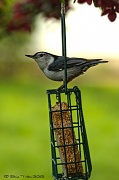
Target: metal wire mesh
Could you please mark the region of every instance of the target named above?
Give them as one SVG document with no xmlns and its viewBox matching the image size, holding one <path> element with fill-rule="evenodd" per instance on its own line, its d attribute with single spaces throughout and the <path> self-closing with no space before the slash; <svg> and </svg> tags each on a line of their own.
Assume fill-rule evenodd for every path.
<svg viewBox="0 0 119 180">
<path fill-rule="evenodd" d="M 72 89 L 67 89 L 67 93 L 63 90 L 59 91 L 55 90 L 47 90 L 48 100 L 49 111 L 50 127 L 51 145 L 52 163 L 52 173 L 54 180 L 67 180 L 88 179 L 90 176 L 92 168 L 89 150 L 86 132 L 84 120 L 83 115 L 81 99 L 81 95 L 80 91 L 77 86 Z"/>
</svg>

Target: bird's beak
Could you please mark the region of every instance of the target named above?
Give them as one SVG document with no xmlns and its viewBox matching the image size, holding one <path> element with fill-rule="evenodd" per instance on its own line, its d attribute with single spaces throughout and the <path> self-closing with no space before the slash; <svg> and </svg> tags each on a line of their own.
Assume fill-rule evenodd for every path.
<svg viewBox="0 0 119 180">
<path fill-rule="evenodd" d="M 24 55 L 30 58 L 33 58 L 33 55 Z"/>
</svg>

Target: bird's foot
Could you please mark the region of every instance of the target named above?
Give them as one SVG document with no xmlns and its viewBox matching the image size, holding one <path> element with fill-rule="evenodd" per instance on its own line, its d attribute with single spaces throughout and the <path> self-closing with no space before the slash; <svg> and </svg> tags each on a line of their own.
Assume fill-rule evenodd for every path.
<svg viewBox="0 0 119 180">
<path fill-rule="evenodd" d="M 59 91 L 64 90 L 64 84 L 63 84 L 56 90 Z"/>
</svg>

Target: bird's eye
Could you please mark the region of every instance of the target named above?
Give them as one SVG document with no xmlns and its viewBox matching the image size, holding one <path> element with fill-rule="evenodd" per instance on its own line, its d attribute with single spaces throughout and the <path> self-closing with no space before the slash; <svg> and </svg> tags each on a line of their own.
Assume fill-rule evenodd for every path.
<svg viewBox="0 0 119 180">
<path fill-rule="evenodd" d="M 40 54 L 40 57 L 43 57 L 44 54 Z"/>
</svg>

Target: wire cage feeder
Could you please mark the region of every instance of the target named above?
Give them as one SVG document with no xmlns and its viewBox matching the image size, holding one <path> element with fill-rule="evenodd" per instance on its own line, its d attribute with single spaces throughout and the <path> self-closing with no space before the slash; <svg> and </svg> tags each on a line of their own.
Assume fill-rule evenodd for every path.
<svg viewBox="0 0 119 180">
<path fill-rule="evenodd" d="M 49 111 L 50 129 L 51 146 L 52 164 L 52 175 L 54 179 L 55 180 L 72 180 L 85 179 L 85 180 L 89 179 L 90 175 L 91 175 L 92 167 L 90 156 L 89 148 L 87 138 L 86 131 L 83 114 L 81 98 L 81 93 L 77 86 L 76 86 L 72 89 L 67 89 L 67 81 L 66 48 L 66 39 L 65 16 L 65 2 L 61 3 L 61 19 L 62 41 L 62 56 L 64 56 L 64 80 L 65 84 L 64 89 L 60 89 L 60 90 L 55 89 L 47 90 L 48 100 Z"/>
<path fill-rule="evenodd" d="M 64 90 L 60 91 L 60 92 L 56 90 L 47 90 L 48 98 L 49 111 L 50 127 L 51 145 L 52 163 L 52 173 L 54 180 L 66 180 L 73 179 L 71 180 L 84 179 L 88 179 L 90 176 L 92 168 L 89 149 L 88 144 L 85 126 L 83 115 L 80 90 L 75 86 L 73 89 L 68 89 L 66 95 Z M 55 105 L 52 103 L 54 103 L 57 98 L 57 101 Z"/>
</svg>

